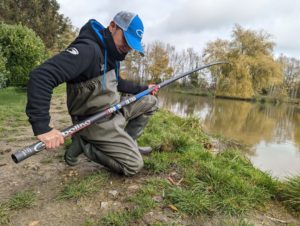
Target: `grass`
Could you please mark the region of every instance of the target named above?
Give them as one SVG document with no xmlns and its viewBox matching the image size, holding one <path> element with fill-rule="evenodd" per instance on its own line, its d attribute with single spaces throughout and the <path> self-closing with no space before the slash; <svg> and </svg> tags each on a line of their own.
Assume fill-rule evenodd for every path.
<svg viewBox="0 0 300 226">
<path fill-rule="evenodd" d="M 159 205 L 154 201 L 153 197 L 156 195 L 162 195 L 162 190 L 166 186 L 166 182 L 161 180 L 154 180 L 149 182 L 144 186 L 133 196 L 128 198 L 128 200 L 132 206 L 130 209 L 120 212 L 121 211 L 109 213 L 108 215 L 101 219 L 101 225 L 110 225 L 127 226 L 143 217 L 145 213 Z"/>
<path fill-rule="evenodd" d="M 91 220 L 89 219 L 87 220 L 82 224 L 79 226 L 98 226 L 99 224 L 99 222 L 95 220 Z"/>
<path fill-rule="evenodd" d="M 106 172 L 98 172 L 98 173 L 91 175 L 88 176 L 80 180 L 74 181 L 69 184 L 67 184 L 61 192 L 61 193 L 58 198 L 61 199 L 77 199 L 81 197 L 87 196 L 96 192 L 98 192 L 105 183 L 107 181 L 108 175 Z"/>
<path fill-rule="evenodd" d="M 53 159 L 49 157 L 46 157 L 44 158 L 39 162 L 43 164 L 48 164 L 53 163 Z"/>
<path fill-rule="evenodd" d="M 22 126 L 29 126 L 27 115 L 25 113 L 27 98 L 26 90 L 21 88 L 13 87 L 7 87 L 9 88 L 0 89 L 0 137 L 4 137 L 9 135 L 13 132 L 17 135 L 20 131 L 13 129 Z M 64 94 L 66 88 L 65 84 L 63 84 L 54 89 L 54 95 L 59 96 Z"/>
<path fill-rule="evenodd" d="M 177 153 L 163 152 L 153 152 L 155 153 L 151 154 L 151 158 L 145 158 L 144 161 L 144 168 L 156 174 L 163 173 L 161 172 L 165 172 L 169 169 L 171 169 L 171 167 L 176 159 L 176 155 L 178 157 L 179 154 Z"/>
<path fill-rule="evenodd" d="M 34 203 L 36 200 L 36 195 L 34 192 L 30 191 L 22 191 L 24 192 L 20 192 L 11 197 L 8 201 L 4 203 L 0 203 L 0 224 L 2 224 L 9 225 L 10 221 L 10 211 L 14 210 L 18 210 L 31 207 Z"/>
<path fill-rule="evenodd" d="M 4 137 L 10 133 L 9 128 L 15 128 L 19 126 L 27 125 L 27 118 L 25 112 L 24 114 L 26 102 L 26 95 L 25 91 L 19 88 L 10 87 L 10 88 L 1 89 L 0 92 L 0 137 Z"/>
<path fill-rule="evenodd" d="M 228 150 L 220 155 L 214 156 L 202 149 L 195 148 L 180 154 L 176 153 L 171 154 L 161 153 L 155 154 L 153 159 L 146 161 L 146 167 L 154 173 L 160 172 L 177 171 L 183 179 L 181 186 L 165 186 L 167 204 L 173 204 L 181 211 L 189 215 L 194 216 L 202 214 L 212 215 L 213 214 L 224 214 L 237 216 L 245 213 L 249 210 L 255 209 L 258 206 L 262 206 L 271 200 L 275 196 L 277 180 L 276 182 L 268 175 L 252 167 L 251 163 L 235 150 Z M 158 158 L 161 154 L 162 158 Z M 154 161 L 159 159 L 159 162 Z"/>
<path fill-rule="evenodd" d="M 5 204 L 0 204 L 0 224 L 3 225 L 1 224 L 6 225 L 8 225 L 10 221 L 9 210 L 8 206 Z"/>
<path fill-rule="evenodd" d="M 8 203 L 9 209 L 12 210 L 18 210 L 23 208 L 27 208 L 31 206 L 32 206 L 36 199 L 36 194 L 31 191 L 26 191 L 18 193 L 11 198 Z"/>
<path fill-rule="evenodd" d="M 246 220 L 242 219 L 237 223 L 239 224 L 232 224 L 230 221 L 227 225 L 242 226 L 256 226 L 254 224 L 250 223 L 249 224 Z"/>
<path fill-rule="evenodd" d="M 59 96 L 67 94 L 66 93 L 66 84 L 64 83 L 55 88 L 53 93 L 55 96 Z"/>
<path fill-rule="evenodd" d="M 131 208 L 124 211 L 118 211 L 109 213 L 104 217 L 100 220 L 92 220 L 88 219 L 82 225 L 86 226 L 107 225 L 124 226 L 131 225 L 131 223 L 135 222 L 143 217 L 145 213 L 159 205 L 154 201 L 153 196 L 161 194 L 162 189 L 166 183 L 165 181 L 161 180 L 154 180 L 149 182 L 144 186 L 134 195 L 128 198 L 127 201 L 131 204 Z"/>
<path fill-rule="evenodd" d="M 277 192 L 278 199 L 284 203 L 284 205 L 291 209 L 293 209 L 299 212 L 300 210 L 300 175 L 292 178 L 288 178 L 288 180 L 282 183 L 278 186 L 278 194 Z"/>
<path fill-rule="evenodd" d="M 214 214 L 219 215 L 223 213 L 224 217 L 232 215 L 220 211 L 216 208 L 214 212 L 210 211 L 212 210 L 211 206 L 217 203 L 211 203 L 212 199 L 205 194 L 201 193 L 194 186 L 190 189 L 185 186 L 176 186 L 172 185 L 163 179 L 151 179 L 137 192 L 138 193 L 127 199 L 131 207 L 123 211 L 113 212 L 108 214 L 96 223 L 90 225 L 113 225 L 122 226 L 135 224 L 139 224 L 140 221 L 147 212 L 156 210 L 161 211 L 171 205 L 175 206 L 179 210 L 179 214 L 186 213 L 191 216 L 199 216 L 204 213 L 206 215 L 211 216 Z M 243 219 L 242 220 L 229 223 L 223 225 L 235 225 L 248 226 L 252 225 Z M 159 222 L 155 222 L 150 225 L 177 225 L 177 222 L 171 222 L 165 223 Z M 162 197 L 162 201 L 158 202 L 153 199 L 158 196 Z M 238 218 L 242 214 L 235 213 Z M 206 210 L 210 210 L 209 214 Z"/>
<path fill-rule="evenodd" d="M 156 152 L 145 158 L 145 167 L 152 177 L 158 177 L 165 178 L 173 172 L 178 176 L 177 180 L 182 179 L 180 184 L 176 185 L 169 183 L 166 179 L 150 180 L 141 188 L 138 193 L 127 200 L 132 207 L 125 211 L 121 212 L 114 212 L 101 219 L 101 224 L 106 225 L 129 225 L 135 223 L 145 215 L 149 211 L 157 208 L 161 210 L 170 205 L 175 206 L 180 214 L 196 217 L 202 215 L 210 216 L 219 215 L 240 217 L 249 211 L 259 208 L 263 211 L 263 207 L 273 200 L 276 194 L 278 182 L 269 175 L 254 168 L 248 159 L 243 156 L 238 150 L 233 149 L 229 149 L 224 152 L 217 155 L 213 155 L 203 147 L 203 143 L 208 142 L 208 138 L 202 131 L 199 122 L 192 118 L 187 119 L 183 119 L 168 113 L 167 111 L 160 111 L 153 116 L 149 125 L 144 134 L 138 142 L 142 145 L 150 145 L 155 148 Z M 161 202 L 155 202 L 153 198 L 156 196 L 164 197 Z M 241 221 L 238 225 L 251 225 L 246 222 Z"/>
<path fill-rule="evenodd" d="M 63 144 L 65 150 L 69 149 L 72 143 L 72 139 L 69 137 L 67 137 L 64 142 L 64 146 Z"/>
<path fill-rule="evenodd" d="M 126 212 L 114 212 L 110 213 L 105 217 L 101 219 L 100 224 L 101 225 L 105 225 L 110 226 L 108 225 L 121 226 L 125 226 L 129 225 L 128 223 L 132 221 L 134 216 L 138 214 L 135 214 L 136 210 L 131 211 L 133 212 L 124 211 Z M 136 221 L 136 218 L 135 219 Z"/>
<path fill-rule="evenodd" d="M 230 149 L 216 156 L 210 153 L 204 148 L 202 144 L 207 141 L 207 136 L 202 132 L 200 123 L 196 120 L 192 118 L 184 119 L 169 114 L 165 111 L 160 111 L 151 119 L 156 122 L 150 124 L 140 142 L 145 145 L 149 144 L 161 148 L 156 148 L 160 152 L 153 153 L 150 158 L 145 159 L 145 167 L 154 174 L 175 171 L 179 173 L 183 179 L 182 186 L 175 186 L 165 187 L 166 191 L 166 198 L 170 204 L 174 204 L 179 210 L 189 215 L 194 216 L 201 214 L 214 214 L 218 213 L 232 215 L 239 215 L 258 206 L 262 206 L 273 198 L 276 192 L 277 181 L 272 179 L 269 175 L 258 170 L 253 167 L 249 160 L 242 156 L 238 150 Z M 164 142 L 168 145 L 162 150 L 162 142 Z"/>
<path fill-rule="evenodd" d="M 202 143 L 209 138 L 202 132 L 201 125 L 197 118 L 193 118 L 183 119 L 170 113 L 166 111 L 160 111 L 151 118 L 151 123 L 147 128 L 144 135 L 139 139 L 139 145 L 149 145 L 158 151 L 163 152 L 171 152 L 175 151 L 179 152 L 183 152 L 187 150 L 196 143 Z"/>
<path fill-rule="evenodd" d="M 242 155 L 240 151 L 231 148 L 217 155 L 213 155 L 204 148 L 202 144 L 207 141 L 207 137 L 202 131 L 198 121 L 196 121 L 192 118 L 185 120 L 170 114 L 165 111 L 159 111 L 151 120 L 150 124 L 147 128 L 144 135 L 139 141 L 140 144 L 153 146 L 157 151 L 149 157 L 145 159 L 145 167 L 153 176 L 157 175 L 164 178 L 172 172 L 176 172 L 177 176 L 181 179 L 181 183 L 177 185 L 169 183 L 164 179 L 153 181 L 149 181 L 138 193 L 128 200 L 133 207 L 126 211 L 115 213 L 110 213 L 100 221 L 105 225 L 129 225 L 135 222 L 151 209 L 164 208 L 171 205 L 176 207 L 180 213 L 195 217 L 203 215 L 208 216 L 220 215 L 237 217 L 238 218 L 246 215 L 249 211 L 259 210 L 264 211 L 267 207 L 278 195 L 278 187 L 281 183 L 267 174 L 253 167 L 250 161 Z M 287 205 L 292 206 L 297 212 L 299 209 L 299 189 L 300 180 L 299 177 L 281 185 L 281 195 L 283 202 Z M 163 200 L 160 204 L 153 201 L 153 196 L 162 196 Z M 240 220 L 237 225 L 253 225 L 244 220 Z"/>
<path fill-rule="evenodd" d="M 214 97 L 215 95 L 215 93 L 210 91 L 201 91 L 196 88 L 192 88 L 188 89 L 181 88 L 179 89 L 175 89 L 174 92 L 183 94 L 194 95 L 199 96 Z"/>
<path fill-rule="evenodd" d="M 173 187 L 168 193 L 168 199 L 179 209 L 189 215 L 209 214 L 209 215 L 218 213 L 237 216 L 255 208 L 258 206 L 262 206 L 272 199 L 275 193 L 277 181 L 273 181 L 271 177 L 253 168 L 250 162 L 234 150 L 228 150 L 220 155 L 214 156 L 209 153 L 199 153 L 200 151 L 193 150 L 185 153 L 178 162 L 179 167 L 182 172 L 182 176 L 184 180 L 182 187 Z"/>
</svg>

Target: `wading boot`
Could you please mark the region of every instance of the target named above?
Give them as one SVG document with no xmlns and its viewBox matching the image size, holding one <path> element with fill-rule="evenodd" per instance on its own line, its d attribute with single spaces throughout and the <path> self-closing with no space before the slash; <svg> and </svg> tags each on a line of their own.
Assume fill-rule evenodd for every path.
<svg viewBox="0 0 300 226">
<path fill-rule="evenodd" d="M 149 154 L 152 150 L 152 148 L 150 147 L 139 147 L 136 140 L 143 132 L 143 130 L 147 124 L 150 116 L 145 114 L 143 114 L 134 119 L 129 121 L 125 129 L 126 132 L 133 138 L 135 142 L 138 147 L 139 152 L 142 154 Z"/>
<path fill-rule="evenodd" d="M 70 166 L 74 166 L 78 164 L 78 156 L 83 153 L 82 146 L 81 142 L 83 142 L 80 136 L 78 136 L 74 135 L 72 138 L 72 143 L 68 150 L 66 150 L 64 157 L 65 162 Z"/>
<path fill-rule="evenodd" d="M 136 144 L 140 153 L 143 154 L 148 154 L 152 152 L 152 148 L 147 146 L 148 147 L 140 147 L 135 139 L 134 141 Z"/>
<path fill-rule="evenodd" d="M 148 154 L 152 152 L 152 148 L 150 147 L 142 147 L 138 146 L 138 149 L 141 154 Z"/>
<path fill-rule="evenodd" d="M 106 155 L 99 150 L 93 145 L 89 143 L 86 143 L 83 147 L 83 149 L 85 156 L 89 159 L 106 167 L 117 173 L 122 174 L 124 174 L 124 170 L 121 165 L 117 161 L 110 157 Z"/>
</svg>

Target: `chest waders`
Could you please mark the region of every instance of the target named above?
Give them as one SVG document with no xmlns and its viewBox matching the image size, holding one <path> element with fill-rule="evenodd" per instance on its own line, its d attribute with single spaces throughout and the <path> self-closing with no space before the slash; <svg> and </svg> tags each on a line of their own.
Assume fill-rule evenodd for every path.
<svg viewBox="0 0 300 226">
<path fill-rule="evenodd" d="M 70 165 L 77 165 L 77 156 L 83 153 L 91 160 L 105 166 L 118 173 L 129 175 L 135 175 L 143 166 L 143 160 L 135 141 L 141 134 L 149 119 L 153 112 L 158 109 L 157 97 L 149 95 L 123 108 L 123 112 L 117 112 L 108 117 L 101 120 L 79 132 L 73 135 L 72 139 L 72 143 L 70 147 L 66 152 L 65 157 L 66 162 Z M 117 82 L 116 75 L 114 70 L 110 70 L 106 75 L 105 81 L 100 76 L 87 81 L 75 84 L 67 84 L 67 101 L 68 109 L 74 124 L 84 119 L 84 118 L 102 111 L 110 106 L 120 102 L 120 96 L 117 90 Z"/>
</svg>

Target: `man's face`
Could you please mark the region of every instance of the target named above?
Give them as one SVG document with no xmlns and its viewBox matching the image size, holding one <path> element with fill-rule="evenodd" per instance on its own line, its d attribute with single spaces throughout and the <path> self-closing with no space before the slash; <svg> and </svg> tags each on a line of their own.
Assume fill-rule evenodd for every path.
<svg viewBox="0 0 300 226">
<path fill-rule="evenodd" d="M 121 54 L 128 53 L 131 49 L 127 43 L 123 33 L 123 30 L 117 26 L 114 22 L 111 22 L 110 27 L 109 25 L 109 30 L 110 30 L 116 47 L 118 52 Z"/>
</svg>

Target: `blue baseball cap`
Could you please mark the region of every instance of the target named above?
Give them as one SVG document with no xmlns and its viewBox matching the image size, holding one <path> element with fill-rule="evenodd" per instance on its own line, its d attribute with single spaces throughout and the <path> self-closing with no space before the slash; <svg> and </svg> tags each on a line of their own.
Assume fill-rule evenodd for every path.
<svg viewBox="0 0 300 226">
<path fill-rule="evenodd" d="M 130 12 L 124 11 L 120 11 L 122 12 L 117 13 L 113 19 L 113 20 L 123 31 L 127 44 L 133 49 L 139 52 L 143 55 L 144 55 L 144 50 L 141 43 L 144 31 L 144 27 L 142 22 L 138 15 Z"/>
</svg>

